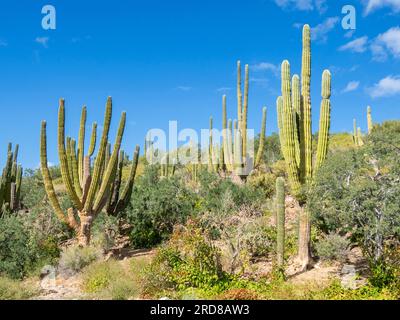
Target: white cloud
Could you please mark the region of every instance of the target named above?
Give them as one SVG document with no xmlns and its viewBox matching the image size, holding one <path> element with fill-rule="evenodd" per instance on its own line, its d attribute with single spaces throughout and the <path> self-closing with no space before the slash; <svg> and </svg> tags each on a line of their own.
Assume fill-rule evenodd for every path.
<svg viewBox="0 0 400 320">
<path fill-rule="evenodd" d="M 232 90 L 232 88 L 228 87 L 222 87 L 220 88 L 219 89 L 218 87 L 217 92 L 224 92 Z"/>
<path fill-rule="evenodd" d="M 371 88 L 368 89 L 369 93 L 372 98 L 387 97 L 398 95 L 400 94 L 400 76 L 387 76 L 386 78 L 382 79 L 376 84 Z"/>
<path fill-rule="evenodd" d="M 400 27 L 394 27 L 381 34 L 378 35 L 371 45 L 371 50 L 373 54 L 375 60 L 382 61 L 386 59 L 388 55 L 388 53 L 392 54 L 396 58 L 400 58 Z"/>
<path fill-rule="evenodd" d="M 276 4 L 280 7 L 285 8 L 292 8 L 303 11 L 311 11 L 315 9 L 322 13 L 326 12 L 327 8 L 327 1 L 325 0 L 274 0 Z"/>
<path fill-rule="evenodd" d="M 344 34 L 345 39 L 346 38 L 352 38 L 355 32 L 355 30 L 351 30 L 347 32 Z"/>
<path fill-rule="evenodd" d="M 337 23 L 338 23 L 339 19 L 338 17 L 330 17 L 320 24 L 312 28 L 311 29 L 311 36 L 312 40 L 318 40 L 326 42 L 325 41 L 327 40 L 327 36 L 329 32 L 333 30 Z"/>
<path fill-rule="evenodd" d="M 352 81 L 348 83 L 345 89 L 343 89 L 342 93 L 346 93 L 354 91 L 358 89 L 360 84 L 360 82 L 358 81 Z"/>
<path fill-rule="evenodd" d="M 255 72 L 269 71 L 273 73 L 275 76 L 279 76 L 280 72 L 280 66 L 267 62 L 260 62 L 260 63 L 250 66 L 251 70 L 252 70 Z"/>
<path fill-rule="evenodd" d="M 384 7 L 388 7 L 392 9 L 395 13 L 400 11 L 400 0 L 363 0 L 365 8 L 365 14 L 367 15 L 376 10 L 380 9 Z"/>
<path fill-rule="evenodd" d="M 185 91 L 186 92 L 191 90 L 192 88 L 193 87 L 185 86 L 178 86 L 176 89 L 181 91 Z"/>
<path fill-rule="evenodd" d="M 367 36 L 363 36 L 365 37 L 358 38 L 347 43 L 339 48 L 339 51 L 348 51 L 360 53 L 365 52 L 367 49 L 368 38 Z"/>
<path fill-rule="evenodd" d="M 49 37 L 38 37 L 35 39 L 35 43 L 36 42 L 42 45 L 43 45 L 44 48 L 47 48 L 48 46 Z"/>
</svg>

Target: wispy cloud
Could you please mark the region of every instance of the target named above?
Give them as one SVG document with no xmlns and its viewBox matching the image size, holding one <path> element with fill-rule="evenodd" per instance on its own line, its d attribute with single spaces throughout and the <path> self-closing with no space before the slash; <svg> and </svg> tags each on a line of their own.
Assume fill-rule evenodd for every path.
<svg viewBox="0 0 400 320">
<path fill-rule="evenodd" d="M 355 32 L 355 30 L 351 30 L 347 32 L 344 34 L 345 39 L 346 38 L 352 38 Z"/>
<path fill-rule="evenodd" d="M 400 12 L 400 0 L 363 0 L 364 5 L 365 9 L 364 14 L 367 15 L 377 10 L 385 7 L 389 7 L 393 12 Z"/>
<path fill-rule="evenodd" d="M 327 37 L 329 32 L 333 30 L 339 21 L 339 17 L 332 17 L 328 18 L 323 22 L 314 27 L 311 28 L 311 34 L 312 40 L 318 40 L 324 42 L 326 42 L 328 37 Z"/>
<path fill-rule="evenodd" d="M 179 86 L 175 88 L 177 89 L 177 90 L 186 92 L 192 90 L 192 87 L 188 86 Z"/>
<path fill-rule="evenodd" d="M 342 91 L 342 93 L 346 93 L 354 91 L 358 89 L 359 88 L 360 82 L 358 81 L 350 81 L 347 85 Z"/>
<path fill-rule="evenodd" d="M 1 40 L 0 38 L 0 47 L 4 47 L 8 46 L 8 44 L 5 40 Z"/>
<path fill-rule="evenodd" d="M 400 27 L 394 27 L 377 36 L 374 40 L 371 45 L 371 49 L 373 56 L 374 60 L 383 61 L 387 58 L 389 54 L 396 58 L 400 58 Z"/>
<path fill-rule="evenodd" d="M 230 91 L 233 89 L 230 87 L 220 87 L 222 88 L 218 88 L 217 91 L 218 92 L 225 92 Z"/>
<path fill-rule="evenodd" d="M 287 8 L 294 9 L 302 11 L 309 11 L 316 10 L 320 12 L 320 13 L 324 13 L 327 9 L 327 1 L 325 0 L 274 0 L 274 1 L 279 7 L 283 8 Z"/>
<path fill-rule="evenodd" d="M 364 36 L 351 41 L 344 45 L 339 48 L 339 51 L 347 51 L 359 53 L 365 52 L 367 50 L 368 38 L 367 36 Z"/>
<path fill-rule="evenodd" d="M 391 75 L 382 79 L 371 88 L 367 89 L 369 93 L 372 98 L 389 97 L 397 95 L 400 95 L 400 76 L 391 76 Z"/>
<path fill-rule="evenodd" d="M 266 62 L 261 62 L 250 66 L 250 69 L 255 72 L 269 71 L 273 73 L 274 75 L 278 76 L 280 71 L 280 67 L 279 66 L 272 63 Z"/>
<path fill-rule="evenodd" d="M 44 48 L 48 48 L 48 45 L 49 37 L 37 37 L 35 40 L 35 42 L 41 44 Z"/>
</svg>

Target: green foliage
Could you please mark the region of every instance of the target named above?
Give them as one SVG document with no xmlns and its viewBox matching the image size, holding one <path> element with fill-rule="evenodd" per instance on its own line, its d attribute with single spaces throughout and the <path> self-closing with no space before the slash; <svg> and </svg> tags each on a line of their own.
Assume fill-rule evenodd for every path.
<svg viewBox="0 0 400 320">
<path fill-rule="evenodd" d="M 169 237 L 173 230 L 173 226 L 178 223 L 184 223 L 188 217 L 192 214 L 195 206 L 195 198 L 193 192 L 188 189 L 178 177 L 172 177 L 169 179 L 160 179 L 157 166 L 148 166 L 142 176 L 138 178 L 132 197 L 131 206 L 125 212 L 127 221 L 133 226 L 130 236 L 132 245 L 139 248 L 150 247 L 158 244 Z"/>
<path fill-rule="evenodd" d="M 250 185 L 238 185 L 234 183 L 229 179 L 222 179 L 215 174 L 204 171 L 199 176 L 200 187 L 198 192 L 198 196 L 201 200 L 200 204 L 198 204 L 198 209 L 202 212 L 211 212 L 219 210 L 223 207 L 223 198 L 225 193 L 229 190 L 231 197 L 231 208 L 236 210 L 242 206 L 260 206 L 261 202 L 265 200 L 263 191 Z"/>
<path fill-rule="evenodd" d="M 53 235 L 40 232 L 38 228 L 28 218 L 14 215 L 4 215 L 0 221 L 0 274 L 16 279 L 21 279 L 29 273 L 35 271 L 44 265 L 54 263 L 59 256 L 58 243 Z"/>
<path fill-rule="evenodd" d="M 64 249 L 61 254 L 59 265 L 61 271 L 66 273 L 73 274 L 81 270 L 92 263 L 97 260 L 101 258 L 101 252 L 98 248 L 89 246 L 83 247 L 77 245 L 73 245 Z"/>
<path fill-rule="evenodd" d="M 263 152 L 262 161 L 265 165 L 270 166 L 276 162 L 280 160 L 283 160 L 283 156 L 281 150 L 279 136 L 277 133 L 272 133 L 271 135 L 266 137 L 265 139 Z M 255 150 L 258 150 L 259 143 L 260 141 L 260 137 L 257 137 L 254 142 Z"/>
<path fill-rule="evenodd" d="M 38 294 L 38 288 L 34 287 L 32 284 L 24 282 L 24 283 L 4 277 L 0 277 L 0 300 L 26 300 Z"/>
<path fill-rule="evenodd" d="M 398 243 L 400 239 L 400 204 L 398 200 L 400 196 L 399 172 L 400 122 L 388 122 L 380 126 L 376 126 L 366 140 L 364 145 L 354 150 L 334 153 L 319 170 L 313 186 L 310 191 L 309 207 L 319 228 L 326 233 L 334 232 L 342 235 L 350 232 L 352 241 L 362 247 L 366 255 L 374 266 L 386 261 L 386 253 L 385 248 L 393 241 Z"/>
<path fill-rule="evenodd" d="M 344 261 L 346 258 L 346 254 L 350 241 L 344 237 L 336 234 L 327 234 L 314 245 L 318 256 L 320 258 L 323 260 L 331 260 Z"/>
</svg>

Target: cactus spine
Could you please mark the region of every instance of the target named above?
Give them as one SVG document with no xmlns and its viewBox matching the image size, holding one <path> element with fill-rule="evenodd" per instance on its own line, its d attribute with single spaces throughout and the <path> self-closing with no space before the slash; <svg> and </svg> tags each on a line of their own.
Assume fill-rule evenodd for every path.
<svg viewBox="0 0 400 320">
<path fill-rule="evenodd" d="M 90 158 L 95 149 L 97 124 L 93 126 L 88 156 L 83 156 L 85 151 L 83 142 L 85 137 L 83 128 L 86 121 L 86 106 L 82 111 L 77 154 L 75 140 L 67 138 L 67 148 L 65 148 L 65 103 L 63 99 L 60 100 L 58 122 L 58 147 L 62 179 L 73 205 L 65 215 L 59 203 L 47 164 L 47 147 L 46 122 L 42 121 L 41 136 L 41 169 L 48 198 L 58 218 L 76 231 L 79 244 L 86 247 L 90 241 L 90 231 L 93 220 L 101 210 L 106 209 L 108 213 L 115 214 L 125 208 L 129 202 L 133 185 L 138 161 L 139 147 L 136 148 L 129 178 L 121 195 L 120 194 L 122 167 L 125 153 L 120 152 L 121 143 L 126 121 L 126 113 L 122 114 L 112 154 L 107 151 L 109 144 L 108 139 L 112 110 L 112 101 L 110 96 L 107 101 L 102 138 L 92 171 L 90 167 Z M 79 224 L 75 216 L 76 210 L 79 217 Z M 106 162 L 106 155 L 109 156 Z"/>
<path fill-rule="evenodd" d="M 285 194 L 284 185 L 285 181 L 282 177 L 278 177 L 276 181 L 276 215 L 277 237 L 277 263 L 278 267 L 283 267 L 284 263 L 285 239 Z"/>
<path fill-rule="evenodd" d="M 305 207 L 305 199 L 302 190 L 302 185 L 312 183 L 313 174 L 321 165 L 325 159 L 327 154 L 329 140 L 330 116 L 331 76 L 330 71 L 324 70 L 322 78 L 322 97 L 320 117 L 320 123 L 318 144 L 316 160 L 313 167 L 313 162 L 311 110 L 310 88 L 311 76 L 311 46 L 310 27 L 306 24 L 303 29 L 303 44 L 302 63 L 301 86 L 301 96 L 299 93 L 300 84 L 297 75 L 293 76 L 292 81 L 292 89 L 291 84 L 290 63 L 286 60 L 282 62 L 282 97 L 278 97 L 277 104 L 278 124 L 280 131 L 280 137 L 281 147 L 287 166 L 289 180 L 294 194 L 302 206 L 299 217 L 299 246 L 298 259 L 303 271 L 309 263 L 310 257 L 309 249 L 310 239 L 310 219 L 308 211 Z"/>
</svg>

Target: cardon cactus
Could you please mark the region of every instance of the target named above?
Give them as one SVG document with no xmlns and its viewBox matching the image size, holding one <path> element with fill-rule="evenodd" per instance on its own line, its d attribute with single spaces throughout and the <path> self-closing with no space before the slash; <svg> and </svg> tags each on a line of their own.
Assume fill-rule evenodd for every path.
<svg viewBox="0 0 400 320">
<path fill-rule="evenodd" d="M 278 267 L 283 267 L 284 263 L 285 241 L 285 191 L 284 187 L 285 183 L 284 178 L 280 177 L 276 181 L 276 201 L 275 205 L 276 209 L 276 216 L 277 238 L 277 263 Z"/>
<path fill-rule="evenodd" d="M 89 244 L 90 240 L 92 222 L 101 210 L 105 210 L 110 214 L 115 214 L 125 208 L 128 204 L 131 196 L 139 155 L 139 146 L 136 147 L 130 173 L 121 193 L 121 165 L 124 155 L 120 151 L 121 143 L 126 121 L 126 113 L 122 113 L 114 147 L 112 153 L 108 152 L 109 146 L 108 138 L 111 121 L 112 109 L 112 100 L 110 96 L 107 101 L 102 135 L 97 155 L 93 167 L 91 165 L 91 157 L 94 152 L 96 141 L 96 124 L 93 125 L 92 137 L 88 155 L 84 156 L 85 152 L 84 148 L 86 113 L 86 106 L 82 111 L 78 143 L 78 151 L 76 151 L 76 142 L 70 138 L 65 139 L 65 103 L 63 99 L 60 100 L 58 119 L 58 149 L 62 179 L 69 197 L 74 205 L 65 214 L 57 198 L 48 166 L 47 147 L 46 122 L 42 121 L 41 136 L 41 169 L 48 198 L 58 218 L 63 222 L 76 231 L 79 245 L 85 246 Z M 75 218 L 79 215 L 79 220 Z"/>
<path fill-rule="evenodd" d="M 280 133 L 281 148 L 286 162 L 289 180 L 293 192 L 302 207 L 299 218 L 299 250 L 298 259 L 303 271 L 309 263 L 310 255 L 309 251 L 310 237 L 310 220 L 308 212 L 305 206 L 305 198 L 303 192 L 303 185 L 311 183 L 313 178 L 313 174 L 317 171 L 326 158 L 328 149 L 330 124 L 330 112 L 331 106 L 330 102 L 331 90 L 331 73 L 327 70 L 324 71 L 322 77 L 322 99 L 320 113 L 320 124 L 317 149 L 315 162 L 313 164 L 311 101 L 310 94 L 311 72 L 311 46 L 310 27 L 306 24 L 303 29 L 303 46 L 302 63 L 301 84 L 298 76 L 296 74 L 291 79 L 290 65 L 287 60 L 283 61 L 281 70 L 282 76 L 282 96 L 278 98 L 277 103 L 278 125 Z"/>
<path fill-rule="evenodd" d="M 8 145 L 8 151 L 6 164 L 3 169 L 1 178 L 0 183 L 0 213 L 13 212 L 18 211 L 21 207 L 20 196 L 22 179 L 23 171 L 22 167 L 17 163 L 18 159 L 19 145 L 15 146 L 14 153 L 12 150 L 12 145 L 10 142 Z"/>
<path fill-rule="evenodd" d="M 370 134 L 372 132 L 373 126 L 372 113 L 371 108 L 369 105 L 367 108 L 367 118 L 368 130 L 368 134 Z"/>
</svg>

